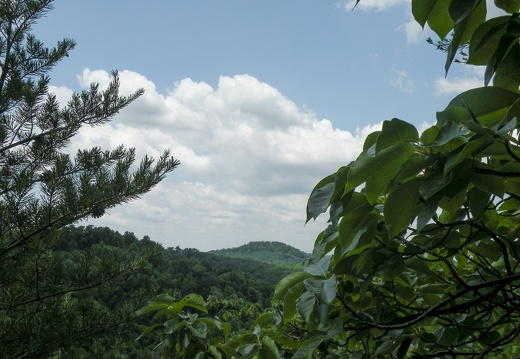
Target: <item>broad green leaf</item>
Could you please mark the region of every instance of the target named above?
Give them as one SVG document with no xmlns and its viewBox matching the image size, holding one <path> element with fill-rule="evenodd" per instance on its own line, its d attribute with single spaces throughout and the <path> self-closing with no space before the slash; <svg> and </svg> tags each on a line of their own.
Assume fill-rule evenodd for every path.
<svg viewBox="0 0 520 359">
<path fill-rule="evenodd" d="M 258 352 L 260 348 L 260 344 L 245 344 L 240 346 L 237 350 L 237 352 L 245 358 L 251 358 Z"/>
<path fill-rule="evenodd" d="M 516 101 L 515 101 L 511 107 L 509 109 L 507 115 L 507 120 L 510 121 L 516 118 L 517 124 L 519 120 L 520 122 L 520 99 Z"/>
<path fill-rule="evenodd" d="M 272 339 L 276 342 L 280 344 L 293 350 L 297 349 L 300 343 L 299 341 L 293 338 L 286 336 L 273 336 Z"/>
<path fill-rule="evenodd" d="M 513 14 L 519 12 L 520 8 L 520 0 L 495 0 L 494 2 L 496 6 L 500 8 L 510 14 Z"/>
<path fill-rule="evenodd" d="M 386 148 L 373 157 L 368 156 L 366 152 L 362 153 L 351 167 L 346 188 L 346 192 L 356 188 L 359 185 L 366 181 L 367 197 L 370 203 L 374 203 L 393 177 L 395 177 L 400 167 L 413 153 L 413 146 L 409 143 L 398 143 Z"/>
<path fill-rule="evenodd" d="M 510 48 L 514 45 L 518 45 L 518 38 L 511 36 L 503 36 L 500 40 L 497 48 L 486 67 L 486 70 L 484 76 L 484 83 L 486 87 L 490 83 L 491 79 L 497 70 L 500 66 L 504 58 L 508 53 Z M 501 79 L 503 82 L 503 78 L 499 78 L 499 83 Z"/>
<path fill-rule="evenodd" d="M 314 357 L 313 354 L 316 348 L 322 343 L 322 339 L 318 338 L 315 338 L 304 341 L 303 343 L 293 356 L 292 355 L 291 359 L 311 359 Z"/>
<path fill-rule="evenodd" d="M 508 21 L 509 22 L 510 17 L 506 16 L 493 18 L 481 24 L 474 32 L 470 41 L 469 50 L 468 64 L 477 65 L 487 65 L 496 51 L 500 38 L 506 34 Z"/>
<path fill-rule="evenodd" d="M 466 190 L 462 190 L 456 194 L 452 194 L 448 196 L 444 196 L 439 203 L 439 207 L 443 209 L 452 213 L 454 213 L 461 208 L 461 207 L 464 203 L 466 199 Z"/>
<path fill-rule="evenodd" d="M 329 206 L 330 201 L 331 197 L 334 192 L 334 188 L 335 174 L 331 174 L 319 182 L 312 191 L 307 203 L 307 217 L 306 224 L 311 218 L 315 219 L 321 214 L 325 212 Z"/>
<path fill-rule="evenodd" d="M 308 291 L 314 293 L 316 297 L 321 301 L 319 303 L 330 304 L 336 295 L 337 280 L 335 275 L 332 275 L 330 278 L 326 279 L 308 278 L 303 281 Z"/>
<path fill-rule="evenodd" d="M 381 131 L 374 131 L 368 135 L 364 142 L 363 149 L 363 151 L 367 151 L 376 144 L 377 139 Z"/>
<path fill-rule="evenodd" d="M 148 305 L 138 310 L 135 314 L 137 315 L 141 315 L 145 314 L 149 312 L 156 311 L 158 310 L 167 308 L 169 306 L 166 304 L 148 304 Z"/>
<path fill-rule="evenodd" d="M 175 312 L 179 312 L 186 306 L 199 310 L 207 314 L 208 313 L 207 311 L 205 302 L 202 296 L 195 294 L 191 293 L 191 294 L 186 295 L 182 300 L 177 303 L 173 305 Z"/>
<path fill-rule="evenodd" d="M 379 218 L 373 213 L 373 207 L 367 203 L 365 205 L 358 207 L 353 211 L 348 212 L 342 219 L 339 225 L 339 232 L 341 247 L 345 249 L 347 248 L 354 249 L 361 236 L 367 228 L 370 223 L 377 220 Z"/>
<path fill-rule="evenodd" d="M 136 340 L 138 340 L 154 331 L 158 330 L 159 329 L 164 328 L 164 323 L 158 323 L 151 326 L 145 328 L 144 330 L 139 336 Z"/>
<path fill-rule="evenodd" d="M 468 41 L 475 30 L 485 19 L 486 13 L 486 2 L 479 0 L 452 0 L 449 7 L 450 15 L 455 16 L 455 21 L 454 34 L 449 46 L 445 68 L 446 75 L 450 67 L 460 46 L 464 43 Z M 474 5 L 477 8 L 473 9 Z"/>
<path fill-rule="evenodd" d="M 396 182 L 401 183 L 406 182 L 413 179 L 426 168 L 428 161 L 427 157 L 421 156 L 412 156 L 402 165 L 396 178 Z"/>
<path fill-rule="evenodd" d="M 478 119 L 485 115 L 494 113 L 499 110 L 510 107 L 512 104 L 520 98 L 520 94 L 498 87 L 482 87 L 480 88 L 472 89 L 462 93 L 451 100 L 447 107 L 448 108 L 452 106 L 461 106 L 462 102 L 473 112 Z M 469 111 L 465 120 L 472 121 Z M 479 120 L 482 124 L 487 124 Z"/>
<path fill-rule="evenodd" d="M 255 321 L 252 326 L 254 327 L 258 326 L 261 328 L 265 328 L 272 323 L 273 323 L 274 319 L 274 316 L 272 312 L 267 312 L 258 317 Z"/>
<path fill-rule="evenodd" d="M 343 195 L 346 184 L 348 179 L 348 175 L 350 170 L 350 166 L 343 166 L 335 173 L 334 182 L 334 191 L 332 197 L 331 195 L 331 199 L 337 198 L 339 196 Z"/>
<path fill-rule="evenodd" d="M 455 25 L 459 23 L 465 19 L 479 4 L 483 2 L 482 0 L 452 0 L 449 5 L 448 12 Z"/>
<path fill-rule="evenodd" d="M 478 154 L 485 149 L 492 145 L 494 142 L 491 135 L 487 135 L 475 139 L 471 139 L 467 144 L 460 147 L 455 151 L 451 152 L 448 156 L 444 166 L 444 174 L 446 174 L 452 170 L 461 163 L 467 159 L 472 159 Z"/>
<path fill-rule="evenodd" d="M 384 121 L 383 123 L 382 130 L 377 138 L 376 147 L 376 153 L 378 153 L 392 145 L 403 142 L 409 142 L 414 143 L 418 142 L 419 138 L 417 129 L 412 125 L 404 121 L 395 118 L 390 121 Z"/>
<path fill-rule="evenodd" d="M 486 209 L 489 204 L 490 197 L 490 193 L 482 190 L 474 186 L 468 193 L 468 197 L 469 207 L 472 215 L 476 218 L 481 217 L 484 213 Z"/>
<path fill-rule="evenodd" d="M 469 132 L 464 129 L 462 129 L 460 125 L 455 122 L 451 121 L 447 121 L 440 129 L 435 140 L 429 144 L 425 144 L 425 147 L 433 147 L 442 146 L 448 143 L 457 138 L 461 138 Z"/>
<path fill-rule="evenodd" d="M 477 187 L 483 191 L 489 193 L 493 194 L 501 198 L 505 195 L 505 184 L 504 179 L 498 176 L 489 174 L 482 174 L 474 173 L 470 181 Z"/>
<path fill-rule="evenodd" d="M 460 104 L 456 106 L 451 106 L 447 107 L 444 111 L 439 112 L 438 111 L 436 115 L 437 123 L 433 128 L 437 128 L 437 134 L 442 127 L 449 121 L 453 122 L 457 124 L 461 124 L 468 120 L 468 110 L 462 103 L 458 103 Z M 429 141 L 434 141 L 437 136 L 434 138 Z"/>
<path fill-rule="evenodd" d="M 283 305 L 283 321 L 285 325 L 288 322 L 295 316 L 297 311 L 296 304 L 298 299 L 302 294 L 305 288 L 305 284 L 303 282 L 299 282 L 291 288 L 287 293 L 284 298 Z"/>
<path fill-rule="evenodd" d="M 439 131 L 440 133 L 440 126 L 436 125 L 435 125 L 423 131 L 423 132 L 420 137 L 420 142 L 424 145 L 428 145 L 432 143 L 438 136 Z M 436 121 L 439 123 L 439 120 Z"/>
<path fill-rule="evenodd" d="M 396 353 L 397 359 L 403 359 L 407 356 L 408 350 L 413 340 L 414 339 L 410 336 L 408 336 L 402 341 Z"/>
<path fill-rule="evenodd" d="M 423 28 L 434 7 L 436 0 L 412 0 L 412 13 L 415 19 Z"/>
<path fill-rule="evenodd" d="M 439 193 L 428 198 L 419 212 L 417 218 L 417 230 L 422 231 L 436 213 L 439 205 L 439 203 L 442 198 L 442 193 Z"/>
<path fill-rule="evenodd" d="M 265 336 L 261 338 L 262 347 L 260 350 L 261 358 L 264 359 L 277 359 L 281 357 L 277 347 L 274 340 L 266 336 Z"/>
<path fill-rule="evenodd" d="M 323 257 L 310 257 L 305 263 L 303 268 L 305 272 L 306 272 L 312 275 L 319 276 L 325 276 L 328 271 L 329 266 L 330 258 L 329 256 L 325 256 Z"/>
<path fill-rule="evenodd" d="M 485 239 L 480 241 L 479 241 L 472 245 L 470 249 L 473 253 L 477 254 L 482 257 L 493 262 L 499 260 L 502 256 L 502 252 L 497 244 L 490 239 Z"/>
<path fill-rule="evenodd" d="M 430 28 L 438 35 L 440 39 L 444 39 L 453 27 L 453 22 L 450 17 L 448 11 L 450 0 L 437 0 L 433 1 L 413 0 L 412 3 L 412 11 L 417 21 L 423 26 L 425 17 Z"/>
<path fill-rule="evenodd" d="M 304 292 L 299 298 L 297 301 L 297 308 L 299 313 L 305 321 L 305 322 L 309 323 L 310 317 L 313 311 L 316 304 L 317 299 L 314 293 L 310 292 Z"/>
<path fill-rule="evenodd" d="M 288 291 L 295 285 L 300 282 L 303 282 L 304 279 L 311 277 L 311 274 L 306 272 L 293 272 L 285 277 L 276 285 L 274 293 L 273 300 L 280 299 L 285 296 Z"/>
<path fill-rule="evenodd" d="M 439 192 L 448 185 L 451 180 L 452 172 L 445 175 L 441 169 L 439 169 L 434 173 L 425 178 L 420 185 L 419 188 L 421 195 L 427 200 Z"/>
<path fill-rule="evenodd" d="M 415 179 L 395 187 L 389 194 L 384 205 L 384 216 L 389 235 L 391 237 L 405 230 L 410 224 L 417 214 L 417 208 L 420 199 L 419 192 L 419 187 L 422 181 L 422 178 L 417 178 Z"/>
<path fill-rule="evenodd" d="M 506 55 L 500 63 L 500 65 L 496 67 L 496 71 L 495 75 L 493 79 L 493 85 L 501 87 L 513 91 L 518 91 L 520 84 L 520 47 L 517 42 L 508 50 Z"/>
</svg>

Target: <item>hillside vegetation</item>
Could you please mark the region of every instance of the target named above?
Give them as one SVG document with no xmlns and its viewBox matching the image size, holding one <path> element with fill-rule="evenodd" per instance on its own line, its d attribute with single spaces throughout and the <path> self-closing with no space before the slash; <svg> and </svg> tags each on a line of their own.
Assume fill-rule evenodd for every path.
<svg viewBox="0 0 520 359">
<path fill-rule="evenodd" d="M 211 253 L 231 258 L 238 258 L 257 261 L 272 264 L 279 266 L 300 267 L 301 264 L 311 255 L 284 243 L 272 241 L 259 241 L 257 242 L 253 242 L 234 248 L 230 248 L 211 251 L 209 252 Z"/>
<path fill-rule="evenodd" d="M 149 298 L 160 293 L 166 293 L 177 299 L 194 292 L 199 294 L 208 302 L 208 309 L 211 315 L 224 319 L 232 325 L 234 330 L 248 329 L 252 323 L 266 308 L 270 307 L 275 285 L 285 276 L 291 272 L 290 268 L 271 265 L 257 261 L 241 258 L 232 258 L 212 253 L 201 252 L 195 249 L 166 248 L 146 237 L 139 239 L 131 232 L 120 233 L 106 227 L 82 226 L 78 227 L 70 226 L 63 229 L 61 237 L 53 249 L 61 260 L 61 270 L 73 274 L 81 271 L 86 258 L 97 258 L 118 263 L 122 263 L 146 251 L 154 253 L 143 269 L 115 278 L 102 287 L 73 294 L 70 298 L 97 308 L 104 315 L 97 321 L 118 323 L 116 332 L 102 333 L 94 345 L 88 340 L 78 340 L 76 346 L 68 354 L 77 357 L 88 357 L 92 355 L 100 357 L 116 357 L 120 355 L 132 357 L 143 357 L 154 356 L 150 344 L 157 341 L 153 335 L 137 342 L 135 340 L 152 319 L 150 316 L 134 318 L 135 311 L 144 305 Z"/>
</svg>

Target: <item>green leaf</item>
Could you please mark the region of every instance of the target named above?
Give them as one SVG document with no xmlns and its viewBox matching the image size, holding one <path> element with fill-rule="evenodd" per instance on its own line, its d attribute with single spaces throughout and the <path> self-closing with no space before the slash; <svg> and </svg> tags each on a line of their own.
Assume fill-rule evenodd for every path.
<svg viewBox="0 0 520 359">
<path fill-rule="evenodd" d="M 378 153 L 392 145 L 403 142 L 407 142 L 414 143 L 418 142 L 419 138 L 417 129 L 412 125 L 404 121 L 395 118 L 390 121 L 384 121 L 383 123 L 382 130 L 377 138 L 376 147 L 376 153 Z"/>
<path fill-rule="evenodd" d="M 501 37 L 497 48 L 486 67 L 484 78 L 484 83 L 486 87 L 490 83 L 491 79 L 497 70 L 501 66 L 502 61 L 513 45 L 518 45 L 518 38 L 510 35 L 506 35 Z M 504 79 L 499 77 L 498 83 Z"/>
<path fill-rule="evenodd" d="M 320 181 L 315 187 L 311 193 L 307 203 L 307 217 L 306 224 L 312 217 L 314 220 L 323 213 L 325 213 L 330 204 L 330 200 L 334 192 L 334 188 L 335 174 L 331 174 Z"/>
<path fill-rule="evenodd" d="M 475 8 L 484 1 L 480 0 L 452 0 L 449 5 L 448 12 L 455 25 L 463 21 L 468 15 L 472 13 Z"/>
<path fill-rule="evenodd" d="M 402 341 L 397 351 L 396 356 L 397 354 L 397 359 L 401 359 L 405 358 L 408 352 L 408 350 L 413 340 L 414 339 L 410 336 L 408 336 Z"/>
<path fill-rule="evenodd" d="M 485 174 L 480 174 L 474 173 L 470 181 L 477 187 L 483 191 L 489 193 L 493 194 L 501 198 L 505 195 L 505 184 L 504 179 L 500 177 L 495 175 Z"/>
<path fill-rule="evenodd" d="M 506 34 L 507 28 L 509 21 L 509 16 L 502 16 L 493 18 L 481 24 L 474 32 L 471 38 L 469 48 L 468 64 L 477 65 L 488 65 L 499 44 L 500 38 Z"/>
<path fill-rule="evenodd" d="M 375 221 L 379 218 L 373 213 L 373 207 L 367 203 L 361 206 L 357 206 L 348 212 L 342 219 L 339 225 L 339 234 L 341 246 L 344 250 L 352 250 L 355 246 L 370 223 Z"/>
<path fill-rule="evenodd" d="M 512 91 L 517 91 L 520 85 L 520 66 L 517 65 L 520 63 L 520 46 L 518 43 L 514 43 L 514 44 L 508 51 L 506 56 L 504 57 L 499 66 L 497 66 L 495 75 L 493 79 L 493 85 L 505 88 Z"/>
<path fill-rule="evenodd" d="M 272 312 L 268 312 L 261 315 L 257 318 L 253 324 L 253 327 L 257 326 L 257 325 L 262 328 L 266 328 L 268 325 L 272 324 L 274 320 L 274 316 Z"/>
<path fill-rule="evenodd" d="M 468 193 L 469 208 L 472 215 L 476 218 L 480 217 L 484 214 L 486 209 L 489 204 L 490 197 L 490 193 L 482 190 L 474 186 Z"/>
<path fill-rule="evenodd" d="M 335 275 L 332 275 L 331 277 L 325 280 L 324 279 L 310 278 L 305 279 L 304 283 L 308 291 L 314 293 L 319 300 L 321 304 L 330 304 L 336 295 L 337 280 Z"/>
<path fill-rule="evenodd" d="M 281 357 L 275 342 L 274 340 L 266 336 L 265 336 L 261 338 L 262 347 L 260 350 L 261 358 L 264 359 L 277 359 Z"/>
<path fill-rule="evenodd" d="M 313 292 L 304 292 L 299 298 L 297 302 L 297 307 L 298 311 L 304 320 L 308 323 L 310 319 L 310 317 L 315 307 L 317 298 L 316 297 Z"/>
<path fill-rule="evenodd" d="M 366 189 L 368 201 L 373 204 L 391 180 L 397 173 L 400 167 L 413 153 L 413 146 L 409 143 L 398 143 L 384 149 L 372 157 L 368 156 L 367 152 L 363 152 L 358 158 L 352 166 L 350 171 L 346 188 L 346 192 L 350 191 L 362 183 L 366 181 Z"/>
<path fill-rule="evenodd" d="M 410 224 L 416 215 L 420 197 L 419 194 L 419 188 L 423 178 L 417 178 L 415 179 L 395 187 L 389 194 L 384 205 L 384 216 L 389 235 L 391 237 L 407 229 Z"/>
<path fill-rule="evenodd" d="M 490 122 L 486 123 L 479 118 L 484 116 L 492 114 L 502 109 L 510 107 L 512 104 L 520 98 L 520 94 L 498 87 L 482 87 L 480 88 L 472 89 L 462 93 L 451 100 L 447 107 L 448 108 L 452 106 L 461 106 L 462 103 L 466 105 L 475 115 L 480 122 L 485 125 L 490 126 Z M 472 121 L 469 111 L 464 121 Z"/>
<path fill-rule="evenodd" d="M 426 21 L 430 28 L 438 35 L 440 39 L 444 39 L 453 27 L 453 22 L 450 17 L 448 11 L 450 0 L 412 0 L 412 12 L 417 22 L 423 27 L 424 27 Z"/>
<path fill-rule="evenodd" d="M 451 180 L 452 172 L 445 174 L 440 168 L 436 172 L 430 175 L 423 180 L 419 187 L 419 190 L 422 196 L 427 200 L 432 197 L 446 187 Z"/>
<path fill-rule="evenodd" d="M 412 13 L 415 19 L 423 28 L 427 21 L 434 7 L 436 0 L 412 0 Z"/>
<path fill-rule="evenodd" d="M 297 311 L 296 304 L 298 299 L 302 294 L 305 288 L 305 284 L 303 282 L 299 282 L 290 289 L 287 293 L 284 298 L 283 305 L 283 321 L 285 325 L 287 323 L 296 315 Z"/>
<path fill-rule="evenodd" d="M 303 282 L 304 279 L 311 277 L 311 274 L 306 272 L 293 272 L 285 277 L 276 285 L 274 293 L 273 300 L 280 299 L 285 296 L 290 289 L 299 282 Z"/>
<path fill-rule="evenodd" d="M 208 313 L 206 307 L 206 305 L 204 300 L 201 295 L 191 293 L 191 294 L 186 295 L 183 299 L 173 306 L 176 313 L 180 312 L 185 306 L 186 306 L 199 310 L 207 314 Z"/>
<path fill-rule="evenodd" d="M 435 140 L 429 144 L 425 144 L 425 147 L 433 147 L 442 146 L 448 143 L 457 138 L 464 138 L 463 136 L 467 134 L 466 130 L 461 129 L 460 125 L 453 121 L 446 121 L 442 126 L 439 131 Z"/>
<path fill-rule="evenodd" d="M 305 262 L 304 267 L 304 271 L 310 274 L 317 276 L 325 276 L 328 271 L 329 266 L 330 258 L 329 256 L 319 257 L 312 257 L 312 256 Z"/>
<path fill-rule="evenodd" d="M 444 174 L 446 174 L 452 170 L 461 163 L 467 159 L 472 159 L 476 156 L 481 152 L 493 144 L 494 142 L 491 135 L 486 135 L 475 139 L 471 139 L 467 144 L 462 146 L 455 151 L 448 154 L 448 157 L 444 166 Z"/>
</svg>

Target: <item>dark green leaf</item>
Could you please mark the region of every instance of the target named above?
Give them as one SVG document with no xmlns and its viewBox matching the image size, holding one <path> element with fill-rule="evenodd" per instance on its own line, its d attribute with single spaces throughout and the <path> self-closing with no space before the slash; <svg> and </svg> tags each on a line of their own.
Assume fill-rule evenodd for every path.
<svg viewBox="0 0 520 359">
<path fill-rule="evenodd" d="M 417 130 L 414 126 L 404 121 L 395 118 L 390 121 L 384 121 L 383 123 L 382 130 L 377 138 L 376 147 L 376 153 L 378 153 L 392 145 L 403 142 L 407 142 L 414 143 L 418 142 L 419 138 Z"/>
<path fill-rule="evenodd" d="M 422 178 L 417 178 L 415 179 L 395 187 L 389 194 L 384 205 L 384 216 L 389 235 L 391 237 L 405 230 L 415 217 L 420 198 L 419 193 L 419 187 L 422 181 Z"/>
<path fill-rule="evenodd" d="M 298 283 L 303 282 L 304 279 L 309 278 L 312 274 L 305 272 L 293 272 L 285 277 L 276 285 L 274 294 L 273 299 L 274 300 L 280 299 L 285 296 L 288 291 L 295 285 Z"/>
</svg>

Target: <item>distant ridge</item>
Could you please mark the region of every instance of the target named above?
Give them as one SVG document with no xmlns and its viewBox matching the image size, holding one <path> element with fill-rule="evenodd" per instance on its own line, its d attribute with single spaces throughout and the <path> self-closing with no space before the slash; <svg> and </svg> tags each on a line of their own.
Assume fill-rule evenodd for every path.
<svg viewBox="0 0 520 359">
<path fill-rule="evenodd" d="M 253 260 L 283 266 L 291 266 L 300 265 L 311 255 L 282 242 L 270 241 L 256 241 L 237 247 L 210 251 L 210 253 L 227 257 Z"/>
</svg>

